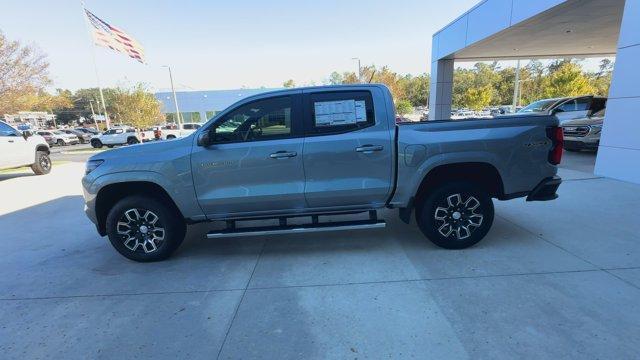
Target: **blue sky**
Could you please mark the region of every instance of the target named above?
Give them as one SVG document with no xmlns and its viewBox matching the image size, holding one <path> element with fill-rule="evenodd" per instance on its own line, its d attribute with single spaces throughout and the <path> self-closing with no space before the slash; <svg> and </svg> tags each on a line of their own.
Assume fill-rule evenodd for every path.
<svg viewBox="0 0 640 360">
<path fill-rule="evenodd" d="M 99 17 L 135 37 L 145 48 L 148 64 L 144 66 L 121 54 L 91 46 L 79 0 L 5 0 L 0 11 L 0 28 L 8 38 L 37 46 L 48 55 L 53 86 L 73 89 L 95 86 L 97 82 L 92 57 L 94 50 L 102 86 L 129 85 L 138 82 L 147 83 L 152 90 L 166 90 L 170 87 L 167 72 L 161 65 L 171 65 L 178 90 L 230 89 L 244 87 L 280 87 L 285 80 L 292 79 L 299 85 L 321 84 L 332 71 L 355 71 L 358 65 L 350 58 L 359 57 L 364 65 L 388 65 L 396 72 L 418 74 L 430 71 L 431 35 L 476 4 L 479 0 L 317 0 L 247 0 L 241 1 L 169 0 L 86 0 L 86 7 Z M 591 59 L 582 64 L 589 69 L 595 68 L 599 59 Z M 514 62 L 504 62 L 502 66 L 513 66 Z M 473 64 L 456 64 L 465 68 Z"/>
<path fill-rule="evenodd" d="M 358 67 L 351 57 L 361 57 L 363 64 L 388 65 L 397 72 L 418 74 L 429 70 L 429 58 L 432 34 L 475 4 L 478 0 L 324 0 L 320 1 L 282 0 L 207 1 L 201 0 L 163 1 L 86 0 L 86 7 L 99 17 L 133 35 L 144 46 L 149 65 L 141 65 L 124 56 L 102 48 L 95 48 L 100 79 L 104 87 L 141 81 L 156 89 L 167 89 L 169 85 L 166 69 L 159 67 L 164 64 L 171 64 L 178 89 L 223 89 L 245 87 L 277 87 L 291 77 L 298 84 L 322 83 L 332 71 L 353 71 Z M 88 37 L 79 0 L 39 0 L 21 1 L 4 1 L 0 15 L 0 28 L 7 37 L 38 46 L 48 55 L 54 86 L 72 89 L 95 86 L 96 80 Z"/>
</svg>

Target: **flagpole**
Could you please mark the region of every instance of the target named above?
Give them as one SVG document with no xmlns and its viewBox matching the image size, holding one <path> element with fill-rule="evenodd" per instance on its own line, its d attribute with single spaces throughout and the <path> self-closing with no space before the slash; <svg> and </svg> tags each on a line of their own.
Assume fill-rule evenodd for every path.
<svg viewBox="0 0 640 360">
<path fill-rule="evenodd" d="M 181 114 L 178 107 L 178 103 L 177 96 L 175 90 L 172 74 L 170 66 L 166 65 L 161 66 L 164 67 L 168 68 L 169 75 L 170 79 L 170 81 L 176 112 L 176 116 L 178 128 L 181 132 L 182 128 Z"/>
<path fill-rule="evenodd" d="M 110 128 L 110 120 L 107 111 L 103 91 L 101 86 L 99 77 L 97 64 L 95 50 L 95 46 L 93 41 L 93 37 L 91 35 L 86 13 L 85 10 L 85 6 L 84 1 L 81 1 L 82 14 L 88 34 L 90 38 L 90 43 L 93 63 L 100 97 L 102 105 L 105 118 L 105 122 L 107 130 L 111 129 Z"/>
</svg>

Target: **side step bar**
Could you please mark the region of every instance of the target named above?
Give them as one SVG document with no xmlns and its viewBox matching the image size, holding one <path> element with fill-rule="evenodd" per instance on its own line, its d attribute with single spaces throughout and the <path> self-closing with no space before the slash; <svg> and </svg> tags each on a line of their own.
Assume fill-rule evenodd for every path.
<svg viewBox="0 0 640 360">
<path fill-rule="evenodd" d="M 222 238 L 248 236 L 255 236 L 281 234 L 295 234 L 332 231 L 354 230 L 378 228 L 385 228 L 387 223 L 383 220 L 362 220 L 360 221 L 347 221 L 341 222 L 319 223 L 296 225 L 273 226 L 255 227 L 245 227 L 237 228 L 233 227 L 220 231 L 209 232 L 206 237 L 210 239 L 217 238 Z"/>
</svg>

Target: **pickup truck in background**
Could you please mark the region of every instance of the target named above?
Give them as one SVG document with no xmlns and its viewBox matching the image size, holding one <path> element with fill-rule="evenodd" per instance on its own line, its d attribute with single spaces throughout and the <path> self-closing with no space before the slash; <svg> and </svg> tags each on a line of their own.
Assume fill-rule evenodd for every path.
<svg viewBox="0 0 640 360">
<path fill-rule="evenodd" d="M 175 124 L 169 124 L 155 127 L 154 130 L 155 140 L 170 140 L 188 136 L 194 133 L 198 129 L 202 126 L 202 124 L 196 123 L 184 123 L 179 126 Z"/>
<path fill-rule="evenodd" d="M 95 135 L 91 138 L 90 143 L 93 148 L 101 148 L 104 146 L 111 148 L 117 145 L 130 145 L 137 144 L 141 142 L 140 136 L 137 132 L 135 128 L 129 127 L 115 127 L 106 131 L 101 134 Z"/>
<path fill-rule="evenodd" d="M 400 218 L 409 225 L 414 215 L 421 232 L 436 245 L 449 249 L 463 249 L 476 244 L 488 233 L 494 218 L 493 199 L 503 200 L 524 197 L 531 201 L 554 200 L 561 180 L 556 174 L 561 159 L 563 134 L 556 117 L 547 115 L 503 117 L 492 120 L 437 121 L 396 125 L 392 95 L 384 85 L 367 84 L 290 89 L 257 95 L 242 100 L 216 116 L 190 136 L 167 142 L 156 142 L 104 152 L 90 157 L 82 181 L 87 215 L 96 224 L 99 235 L 107 236 L 114 248 L 125 257 L 137 261 L 154 261 L 168 258 L 184 240 L 187 223 L 218 222 L 226 227 L 207 233 L 208 238 L 363 229 L 384 227 L 387 223 L 378 217 L 378 209 L 398 209 Z M 363 213 L 363 220 L 335 221 L 335 215 Z M 278 225 L 246 226 L 245 220 L 275 220 Z M 295 216 L 309 219 L 308 224 L 290 223 Z M 333 221 L 327 222 L 326 215 L 332 215 Z"/>
<path fill-rule="evenodd" d="M 28 131 L 21 132 L 4 122 L 0 121 L 0 170 L 29 166 L 36 175 L 41 175 L 48 174 L 51 170 L 52 164 L 49 156 L 50 150 L 46 140 L 41 136 L 37 135 L 33 135 Z"/>
</svg>

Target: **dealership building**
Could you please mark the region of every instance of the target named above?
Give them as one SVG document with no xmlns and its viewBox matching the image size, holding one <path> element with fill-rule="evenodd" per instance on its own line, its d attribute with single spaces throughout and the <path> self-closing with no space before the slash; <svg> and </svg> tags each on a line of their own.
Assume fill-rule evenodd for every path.
<svg viewBox="0 0 640 360">
<path fill-rule="evenodd" d="M 183 122 L 204 122 L 211 118 L 218 112 L 224 109 L 243 98 L 268 91 L 275 90 L 273 89 L 261 88 L 259 89 L 214 90 L 208 91 L 177 91 L 176 95 L 178 102 L 178 108 L 182 116 Z M 162 104 L 162 112 L 168 115 L 168 119 L 175 119 L 176 108 L 172 92 L 159 92 L 154 95 Z"/>
<path fill-rule="evenodd" d="M 449 119 L 452 103 L 453 75 L 455 62 L 527 59 L 576 58 L 612 56 L 616 58 L 605 119 L 595 167 L 595 174 L 640 184 L 640 121 L 638 117 L 640 106 L 640 25 L 640 0 L 484 0 L 433 35 L 432 41 L 430 111 L 430 119 Z"/>
</svg>

